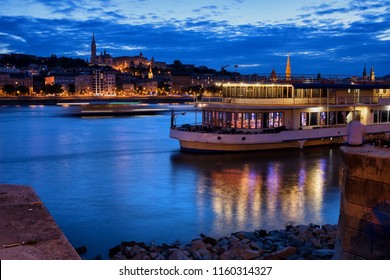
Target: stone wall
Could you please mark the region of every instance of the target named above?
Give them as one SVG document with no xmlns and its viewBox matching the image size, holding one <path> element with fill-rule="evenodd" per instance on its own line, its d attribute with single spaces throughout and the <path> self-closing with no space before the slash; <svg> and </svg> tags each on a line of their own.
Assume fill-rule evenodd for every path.
<svg viewBox="0 0 390 280">
<path fill-rule="evenodd" d="M 341 147 L 341 155 L 344 165 L 340 175 L 341 194 L 340 211 L 337 234 L 337 239 L 334 259 L 390 259 L 390 149 L 371 146 L 365 146 L 363 147 Z"/>
</svg>

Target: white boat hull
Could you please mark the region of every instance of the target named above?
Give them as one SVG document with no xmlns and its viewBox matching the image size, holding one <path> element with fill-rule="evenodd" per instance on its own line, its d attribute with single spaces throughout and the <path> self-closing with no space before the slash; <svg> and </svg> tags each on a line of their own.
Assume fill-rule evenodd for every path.
<svg viewBox="0 0 390 280">
<path fill-rule="evenodd" d="M 264 134 L 222 134 L 186 131 L 175 128 L 171 128 L 170 133 L 170 138 L 178 139 L 182 150 L 196 152 L 215 152 L 252 151 L 291 148 L 301 148 L 313 146 L 345 144 L 347 137 L 347 127 L 333 127 L 331 128 L 321 128 L 315 129 L 293 130 L 282 131 L 278 133 Z M 380 124 L 367 126 L 367 134 L 369 135 L 373 133 L 378 134 L 390 133 L 390 124 Z"/>
</svg>

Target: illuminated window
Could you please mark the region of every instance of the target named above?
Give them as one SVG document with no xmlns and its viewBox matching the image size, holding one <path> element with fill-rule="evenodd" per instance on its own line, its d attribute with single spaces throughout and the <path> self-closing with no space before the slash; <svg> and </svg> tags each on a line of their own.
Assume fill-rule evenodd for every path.
<svg viewBox="0 0 390 280">
<path fill-rule="evenodd" d="M 327 113 L 325 112 L 320 112 L 320 125 L 326 125 L 327 123 Z"/>
<path fill-rule="evenodd" d="M 300 126 L 304 127 L 309 125 L 308 123 L 309 113 L 305 112 L 302 112 L 300 115 Z"/>
</svg>

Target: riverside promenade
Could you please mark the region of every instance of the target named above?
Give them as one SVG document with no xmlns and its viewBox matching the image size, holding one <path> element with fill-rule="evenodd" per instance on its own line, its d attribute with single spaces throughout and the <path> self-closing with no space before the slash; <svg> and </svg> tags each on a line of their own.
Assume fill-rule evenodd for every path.
<svg viewBox="0 0 390 280">
<path fill-rule="evenodd" d="M 27 186 L 9 185 L 0 185 L 0 260 L 79 260 L 81 259 L 58 226 L 46 208 L 33 189 Z"/>
</svg>

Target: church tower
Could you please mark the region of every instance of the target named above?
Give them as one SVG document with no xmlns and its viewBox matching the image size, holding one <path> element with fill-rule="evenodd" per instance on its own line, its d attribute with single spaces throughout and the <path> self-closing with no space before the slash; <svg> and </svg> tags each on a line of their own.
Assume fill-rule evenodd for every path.
<svg viewBox="0 0 390 280">
<path fill-rule="evenodd" d="M 286 71 L 286 80 L 291 80 L 291 71 L 290 60 L 290 56 L 289 54 L 287 58 Z"/>
<path fill-rule="evenodd" d="M 375 77 L 374 68 L 375 67 L 371 66 L 370 75 L 370 81 L 373 82 L 375 81 Z"/>
<path fill-rule="evenodd" d="M 154 76 L 152 70 L 152 64 L 150 64 L 149 69 L 148 75 L 148 79 L 153 79 Z"/>
<path fill-rule="evenodd" d="M 275 70 L 274 67 L 271 73 L 270 78 L 270 79 L 272 82 L 276 82 L 278 78 L 277 79 L 277 75 Z"/>
<path fill-rule="evenodd" d="M 365 64 L 363 71 L 363 80 L 366 81 L 367 79 L 367 75 L 366 66 Z"/>
<path fill-rule="evenodd" d="M 97 63 L 96 54 L 96 44 L 94 34 L 93 32 L 91 47 L 91 53 L 90 62 L 91 64 L 95 64 Z"/>
</svg>

